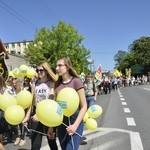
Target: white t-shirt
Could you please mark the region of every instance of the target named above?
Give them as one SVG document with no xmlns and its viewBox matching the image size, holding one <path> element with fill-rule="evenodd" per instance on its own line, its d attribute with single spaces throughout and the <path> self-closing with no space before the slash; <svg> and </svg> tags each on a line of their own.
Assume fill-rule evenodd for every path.
<svg viewBox="0 0 150 150">
<path fill-rule="evenodd" d="M 35 85 L 35 102 L 36 104 L 42 100 L 48 99 L 50 94 L 51 88 L 54 88 L 54 83 L 52 81 L 48 81 L 44 83 L 40 83 L 36 82 Z"/>
</svg>

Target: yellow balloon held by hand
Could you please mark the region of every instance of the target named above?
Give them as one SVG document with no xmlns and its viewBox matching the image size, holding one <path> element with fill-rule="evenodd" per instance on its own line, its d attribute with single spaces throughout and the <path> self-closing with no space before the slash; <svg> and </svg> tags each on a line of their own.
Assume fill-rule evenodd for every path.
<svg viewBox="0 0 150 150">
<path fill-rule="evenodd" d="M 47 100 L 43 100 L 37 104 L 36 110 L 36 114 L 39 121 L 43 124 L 50 127 L 54 127 L 58 126 L 62 123 L 63 117 L 62 109 L 61 108 L 59 104 L 55 101 L 50 99 L 45 99 Z"/>
<path fill-rule="evenodd" d="M 88 118 L 85 123 L 86 128 L 89 130 L 93 130 L 97 129 L 97 124 L 96 120 L 92 118 Z"/>
<path fill-rule="evenodd" d="M 23 90 L 19 92 L 16 97 L 17 101 L 18 106 L 19 105 L 24 109 L 29 108 L 31 106 L 33 97 L 31 93 L 30 92 L 26 90 Z"/>
<path fill-rule="evenodd" d="M 17 104 L 16 99 L 14 98 L 15 97 L 9 94 L 6 94 L 6 93 L 0 96 L 0 110 L 1 108 L 4 112 L 9 106 Z"/>
<path fill-rule="evenodd" d="M 21 123 L 25 116 L 25 113 L 22 107 L 18 105 L 11 105 L 13 106 L 9 106 L 6 110 L 4 116 L 5 114 L 5 118 L 8 123 L 12 125 L 19 125 Z"/>
<path fill-rule="evenodd" d="M 93 105 L 89 107 L 87 111 L 90 118 L 95 118 L 99 117 L 102 113 L 102 107 L 98 105 Z"/>
<path fill-rule="evenodd" d="M 77 92 L 72 88 L 67 87 L 63 89 L 58 93 L 56 100 L 61 107 L 64 115 L 68 117 L 69 117 L 76 112 L 77 109 L 79 105 L 79 97 Z"/>
</svg>

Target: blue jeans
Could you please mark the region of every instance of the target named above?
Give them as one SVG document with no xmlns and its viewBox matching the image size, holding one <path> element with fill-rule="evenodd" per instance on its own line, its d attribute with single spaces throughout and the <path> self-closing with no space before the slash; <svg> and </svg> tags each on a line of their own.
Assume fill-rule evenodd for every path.
<svg viewBox="0 0 150 150">
<path fill-rule="evenodd" d="M 87 106 L 88 109 L 92 104 L 93 106 L 95 102 L 94 97 L 95 96 L 86 96 Z"/>
<path fill-rule="evenodd" d="M 62 150 L 78 150 L 79 148 L 79 146 L 81 142 L 81 137 L 79 135 L 81 135 L 82 136 L 84 125 L 83 120 L 78 127 L 76 131 L 79 134 L 78 136 L 75 132 L 72 136 L 69 136 L 66 130 L 66 126 L 62 124 L 58 127 L 58 136 Z M 73 124 L 76 118 L 77 117 L 68 117 L 70 118 L 64 116 L 63 123 L 67 125 L 68 127 L 69 123 L 69 119 L 70 119 L 70 124 Z"/>
</svg>

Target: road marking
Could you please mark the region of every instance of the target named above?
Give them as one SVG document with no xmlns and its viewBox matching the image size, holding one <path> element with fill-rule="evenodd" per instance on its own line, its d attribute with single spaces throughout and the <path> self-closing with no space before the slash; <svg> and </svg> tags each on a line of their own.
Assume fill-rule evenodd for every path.
<svg viewBox="0 0 150 150">
<path fill-rule="evenodd" d="M 131 113 L 130 109 L 128 108 L 124 108 L 124 112 L 127 113 Z"/>
<path fill-rule="evenodd" d="M 135 133 L 130 132 L 131 148 L 131 150 L 143 150 L 143 147 L 142 142 L 140 136 L 141 135 L 137 132 L 133 132 Z"/>
<path fill-rule="evenodd" d="M 150 91 L 150 89 L 148 88 L 142 88 L 149 91 Z"/>
<path fill-rule="evenodd" d="M 83 135 L 88 139 L 84 140 L 87 142 L 92 139 L 93 135 L 92 134 L 95 134 L 95 131 L 99 132 L 97 131 L 101 132 L 101 134 L 96 134 L 101 136 L 99 136 L 99 137 L 104 135 L 115 131 L 120 132 L 126 133 L 130 134 L 131 148 L 131 150 L 143 150 L 143 147 L 142 142 L 140 136 L 141 135 L 137 132 L 135 132 L 127 130 L 115 128 L 98 128 L 94 131 L 85 130 Z M 124 142 L 124 141 L 120 136 L 119 138 L 121 139 L 115 138 L 117 139 L 112 140 L 100 145 L 95 146 L 97 147 L 90 148 L 90 150 L 108 149 L 112 147 L 112 146 L 117 144 L 118 142 L 118 144 L 122 142 Z M 90 134 L 92 135 L 87 135 L 89 134 L 92 133 Z M 104 132 L 105 132 L 107 133 L 102 133 Z M 96 137 L 98 136 L 93 136 Z"/>
<path fill-rule="evenodd" d="M 136 126 L 136 124 L 134 120 L 134 118 L 126 118 L 128 126 Z"/>
<path fill-rule="evenodd" d="M 108 149 L 106 150 L 110 149 L 115 145 L 116 146 L 122 144 L 120 143 L 124 143 L 124 137 L 118 137 L 118 138 L 111 140 L 105 143 L 100 145 L 93 148 L 90 148 L 90 150 L 103 150 Z"/>
<path fill-rule="evenodd" d="M 120 98 L 121 101 L 125 100 L 125 98 Z"/>
<path fill-rule="evenodd" d="M 122 105 L 127 105 L 127 103 L 126 102 L 122 102 Z"/>
<path fill-rule="evenodd" d="M 123 95 L 119 95 L 119 97 L 123 97 Z"/>
</svg>

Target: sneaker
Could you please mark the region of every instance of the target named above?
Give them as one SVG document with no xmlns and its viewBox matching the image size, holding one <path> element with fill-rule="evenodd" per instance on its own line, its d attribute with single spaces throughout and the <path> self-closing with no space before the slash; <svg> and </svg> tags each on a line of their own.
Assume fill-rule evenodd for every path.
<svg viewBox="0 0 150 150">
<path fill-rule="evenodd" d="M 82 139 L 82 140 L 86 140 L 87 138 L 83 136 Z"/>
<path fill-rule="evenodd" d="M 20 146 L 21 146 L 25 145 L 26 141 L 27 140 L 21 139 L 19 145 Z"/>
<path fill-rule="evenodd" d="M 22 138 L 17 137 L 14 143 L 15 146 L 19 144 L 21 139 Z"/>
</svg>

